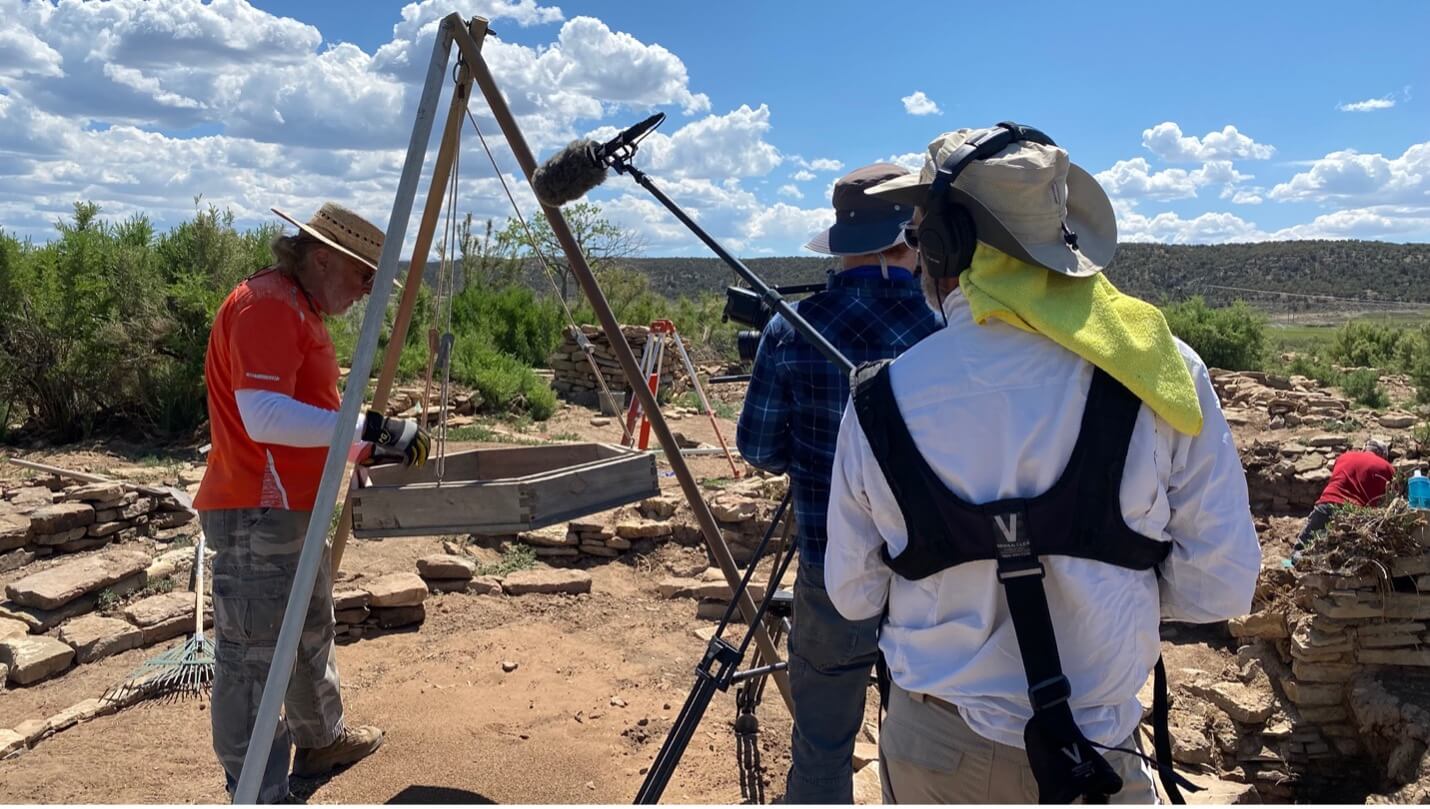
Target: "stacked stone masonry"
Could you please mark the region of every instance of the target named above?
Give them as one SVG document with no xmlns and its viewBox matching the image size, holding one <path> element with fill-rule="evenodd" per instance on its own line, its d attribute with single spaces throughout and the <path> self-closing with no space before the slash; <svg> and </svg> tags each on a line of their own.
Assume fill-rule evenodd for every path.
<svg viewBox="0 0 1430 809">
<path fill-rule="evenodd" d="M 558 395 L 569 401 L 594 404 L 600 388 L 599 382 L 577 339 L 575 330 L 569 326 L 564 330 L 562 341 L 550 357 L 550 365 L 554 375 L 552 386 Z M 612 394 L 622 399 L 628 385 L 609 340 L 600 326 L 583 325 L 579 329 L 592 346 L 595 363 Z M 688 378 L 673 346 L 667 346 L 660 379 L 660 389 L 678 393 L 688 386 Z M 624 338 L 639 362 L 649 338 L 649 326 L 626 325 L 621 327 Z"/>
<path fill-rule="evenodd" d="M 1242 666 L 1235 681 L 1217 681 L 1194 672 L 1184 691 L 1222 707 L 1232 725 L 1215 737 L 1223 753 L 1223 767 L 1233 778 L 1254 784 L 1268 801 L 1343 795 L 1369 777 L 1394 784 L 1410 777 L 1404 762 L 1419 763 L 1430 737 L 1430 597 L 1421 587 L 1430 573 L 1430 541 L 1421 538 L 1428 554 L 1395 559 L 1381 575 L 1347 576 L 1284 570 L 1270 574 L 1289 590 L 1289 598 L 1278 605 L 1231 622 L 1228 629 L 1242 644 L 1238 657 Z"/>
</svg>

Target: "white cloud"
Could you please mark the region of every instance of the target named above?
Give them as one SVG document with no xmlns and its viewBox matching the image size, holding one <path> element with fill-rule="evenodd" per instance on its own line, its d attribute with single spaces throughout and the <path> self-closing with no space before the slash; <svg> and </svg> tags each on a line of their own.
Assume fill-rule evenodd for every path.
<svg viewBox="0 0 1430 809">
<path fill-rule="evenodd" d="M 803 242 L 816 233 L 830 226 L 834 220 L 834 213 L 831 208 L 803 209 L 783 203 L 776 203 L 757 212 L 747 223 L 748 233 L 746 240 L 750 242 L 770 241 L 775 242 Z"/>
<path fill-rule="evenodd" d="M 806 169 L 801 169 L 790 176 L 794 181 L 804 182 L 815 179 L 816 175 Z"/>
<path fill-rule="evenodd" d="M 1381 98 L 1373 98 L 1351 103 L 1344 103 L 1337 106 L 1338 110 L 1346 112 L 1363 112 L 1380 110 L 1392 108 L 1396 105 L 1396 99 L 1389 97 L 1383 97 Z"/>
<path fill-rule="evenodd" d="M 0 30 L 0 77 L 18 78 L 28 74 L 43 77 L 58 77 L 63 75 L 63 59 L 61 55 L 32 32 L 22 27 L 7 27 Z"/>
<path fill-rule="evenodd" d="M 904 108 L 908 114 L 916 116 L 941 115 L 942 112 L 935 102 L 929 98 L 923 91 L 916 91 L 912 94 L 901 98 Z"/>
<path fill-rule="evenodd" d="M 808 168 L 814 171 L 839 171 L 843 169 L 844 164 L 839 160 L 827 158 L 819 158 L 808 163 Z"/>
<path fill-rule="evenodd" d="M 1380 154 L 1363 154 L 1351 149 L 1334 152 L 1312 162 L 1310 169 L 1295 175 L 1288 181 L 1272 188 L 1269 197 L 1278 201 L 1355 201 L 1373 205 L 1401 202 L 1423 204 L 1430 195 L 1430 141 L 1412 145 L 1399 157 L 1388 158 Z"/>
<path fill-rule="evenodd" d="M 1229 160 L 1214 160 L 1206 162 L 1202 167 L 1191 171 L 1177 168 L 1153 171 L 1145 158 L 1137 157 L 1119 161 L 1110 168 L 1094 176 L 1109 194 L 1115 197 L 1140 198 L 1167 200 L 1197 197 L 1197 188 L 1218 184 L 1229 187 L 1253 176 L 1237 171 Z"/>
<path fill-rule="evenodd" d="M 1235 126 L 1228 125 L 1220 131 L 1213 131 L 1201 138 L 1194 136 L 1184 136 L 1180 127 L 1174 122 L 1164 122 L 1142 132 L 1142 145 L 1158 157 L 1169 162 L 1197 162 L 1221 159 L 1267 159 L 1275 154 L 1275 148 L 1269 145 L 1256 143 L 1253 139 L 1239 132 Z"/>
<path fill-rule="evenodd" d="M 1253 205 L 1261 204 L 1264 200 L 1260 190 L 1242 190 L 1226 189 L 1232 191 L 1231 198 L 1232 202 L 1236 204 Z M 1223 199 L 1227 196 L 1225 190 L 1223 195 Z"/>
<path fill-rule="evenodd" d="M 1118 211 L 1119 242 L 1150 242 L 1179 244 L 1260 241 L 1267 237 L 1255 225 L 1231 213 L 1208 212 L 1187 220 L 1175 212 L 1162 212 L 1150 217 L 1133 211 Z"/>
<path fill-rule="evenodd" d="M 1311 222 L 1294 226 L 1277 231 L 1270 237 L 1276 239 L 1375 239 L 1430 231 L 1430 206 L 1418 207 L 1376 206 L 1372 207 L 1342 210 L 1318 216 Z"/>
<path fill-rule="evenodd" d="M 796 199 L 802 199 L 804 195 L 797 186 L 790 184 L 779 186 L 778 192 L 780 195 Z"/>
<path fill-rule="evenodd" d="M 921 171 L 927 157 L 927 152 L 921 151 L 919 152 L 912 152 L 888 156 L 881 161 L 895 164 L 908 169 L 913 172 L 917 172 Z"/>
<path fill-rule="evenodd" d="M 724 115 L 711 115 L 685 125 L 669 136 L 656 131 L 642 142 L 642 152 L 651 170 L 673 174 L 678 177 L 715 178 L 765 176 L 783 162 L 783 157 L 777 148 L 765 141 L 764 137 L 771 127 L 769 106 L 761 104 L 756 110 L 744 105 Z M 615 135 L 614 127 L 603 127 L 591 135 L 598 139 Z"/>
</svg>

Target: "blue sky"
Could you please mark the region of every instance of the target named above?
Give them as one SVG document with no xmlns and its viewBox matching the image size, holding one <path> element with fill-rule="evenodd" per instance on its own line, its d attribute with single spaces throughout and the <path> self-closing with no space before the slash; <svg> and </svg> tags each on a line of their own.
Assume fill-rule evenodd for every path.
<svg viewBox="0 0 1430 809">
<path fill-rule="evenodd" d="M 927 142 L 939 132 L 1011 118 L 1043 128 L 1099 179 L 1115 201 L 1123 240 L 1199 243 L 1294 238 L 1430 239 L 1430 57 L 1424 44 L 1430 5 L 1416 0 L 1348 6 L 1330 2 L 1024 3 L 953 16 L 951 3 L 560 2 L 468 0 L 420 3 L 119 0 L 100 6 L 0 1 L 0 14 L 19 23 L 0 35 L 0 227 L 43 240 L 74 199 L 96 199 L 115 217 L 144 211 L 164 226 L 186 217 L 196 195 L 233 210 L 243 224 L 266 221 L 270 204 L 305 213 L 331 197 L 386 221 L 418 88 L 413 63 L 429 54 L 431 21 L 452 10 L 491 17 L 501 42 L 489 46 L 488 60 L 519 113 L 528 138 L 543 156 L 573 138 L 623 126 L 658 108 L 671 116 L 639 161 L 720 238 L 744 255 L 789 255 L 829 220 L 828 193 L 834 178 L 858 165 L 894 158 L 916 169 Z M 610 218 L 640 233 L 651 254 L 703 254 L 698 244 L 626 179 L 614 179 L 593 195 Z M 461 210 L 498 219 L 509 212 L 474 137 L 465 138 Z M 504 171 L 515 169 L 509 154 L 497 149 Z"/>
</svg>

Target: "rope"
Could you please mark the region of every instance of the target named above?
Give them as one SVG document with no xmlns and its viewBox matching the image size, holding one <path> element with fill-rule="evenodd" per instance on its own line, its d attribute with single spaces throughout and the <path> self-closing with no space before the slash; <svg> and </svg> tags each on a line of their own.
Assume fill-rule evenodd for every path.
<svg viewBox="0 0 1430 809">
<path fill-rule="evenodd" d="M 470 108 L 467 108 L 466 115 L 478 137 L 484 150 L 521 226 L 527 237 L 528 242 L 539 261 L 580 347 L 605 398 L 614 405 L 616 401 L 594 357 L 594 347 L 585 336 L 565 300 L 555 279 L 551 263 L 541 249 L 521 211 Z M 623 431 L 623 440 L 631 441 L 632 433 L 618 413 L 616 419 Z M 614 340 L 613 335 L 606 334 L 608 340 Z"/>
<path fill-rule="evenodd" d="M 445 216 L 439 252 L 441 256 L 433 300 L 433 319 L 428 331 L 428 361 L 423 393 L 422 413 L 423 427 L 427 426 L 427 403 L 431 394 L 433 370 L 441 373 L 439 391 L 437 440 L 435 472 L 438 487 L 444 482 L 450 387 L 450 356 L 454 338 L 451 331 L 452 303 L 454 292 L 454 263 L 452 259 L 458 237 L 456 214 L 460 176 L 460 148 L 455 151 L 449 173 Z M 438 325 L 444 327 L 439 338 L 437 329 Z"/>
</svg>

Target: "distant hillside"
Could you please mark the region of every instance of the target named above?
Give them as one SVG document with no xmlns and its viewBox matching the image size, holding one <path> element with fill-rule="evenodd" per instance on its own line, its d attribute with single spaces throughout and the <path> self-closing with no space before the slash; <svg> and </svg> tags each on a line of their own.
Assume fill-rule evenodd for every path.
<svg viewBox="0 0 1430 809">
<path fill-rule="evenodd" d="M 1258 297 L 1212 288 L 1208 285 L 1361 299 L 1430 302 L 1430 244 L 1400 244 L 1360 241 L 1291 241 L 1222 245 L 1122 244 L 1107 275 L 1124 291 L 1154 301 L 1182 299 L 1198 293 L 1219 304 L 1241 296 L 1254 301 Z M 668 297 L 693 296 L 705 291 L 717 292 L 738 280 L 736 274 L 717 258 L 678 257 L 635 259 L 628 264 L 650 276 L 653 288 Z M 836 266 L 836 259 L 816 257 L 750 258 L 745 263 L 768 283 L 775 285 L 808 283 L 822 279 L 826 269 Z"/>
</svg>

